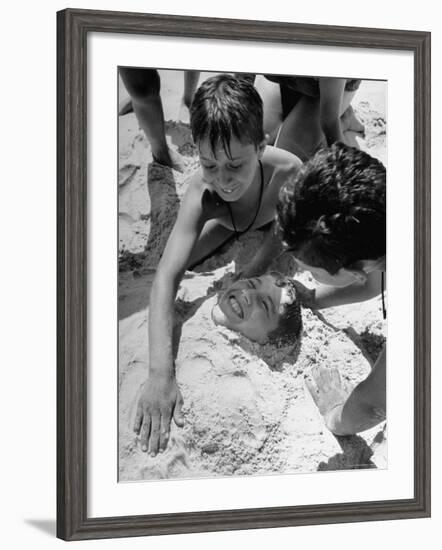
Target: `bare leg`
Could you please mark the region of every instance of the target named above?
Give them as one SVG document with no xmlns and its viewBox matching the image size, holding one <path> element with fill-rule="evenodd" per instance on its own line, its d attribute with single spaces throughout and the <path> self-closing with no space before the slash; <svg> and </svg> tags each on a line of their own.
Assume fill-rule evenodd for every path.
<svg viewBox="0 0 442 550">
<path fill-rule="evenodd" d="M 359 133 L 364 133 L 365 128 L 363 124 L 357 119 L 352 106 L 351 103 L 357 91 L 345 91 L 343 96 L 341 110 L 341 124 L 343 132 L 349 131 Z"/>
<path fill-rule="evenodd" d="M 342 114 L 341 113 L 340 121 L 346 144 L 359 149 L 359 144 L 356 138 L 359 134 L 359 137 L 363 137 L 365 133 L 365 126 L 357 119 L 354 111 L 351 102 L 356 92 L 354 91 L 344 92 L 341 110 Z"/>
<path fill-rule="evenodd" d="M 223 245 L 230 240 L 234 235 L 235 233 L 221 225 L 215 220 L 209 220 L 204 226 L 200 236 L 196 244 L 195 245 L 188 263 L 187 269 L 191 269 L 213 254 Z"/>
<path fill-rule="evenodd" d="M 183 171 L 183 162 L 180 155 L 169 149 L 166 141 L 165 134 L 164 117 L 162 104 L 160 96 L 160 78 L 157 70 L 147 69 L 120 68 L 120 74 L 128 92 L 131 97 L 133 108 L 139 124 L 150 143 L 153 157 L 158 163 L 166 165 L 178 170 Z"/>
<path fill-rule="evenodd" d="M 320 124 L 319 98 L 314 98 L 303 96 L 284 121 L 280 130 L 277 140 L 276 146 L 289 151 L 298 156 L 301 160 L 305 161 L 312 157 L 319 148 L 327 145 L 325 137 Z M 363 127 L 356 118 L 350 104 L 355 92 L 344 92 L 341 108 L 341 124 L 343 124 L 343 131 L 349 146 L 359 147 L 354 137 L 353 132 L 357 131 L 360 132 Z M 350 133 L 346 134 L 350 129 Z"/>
<path fill-rule="evenodd" d="M 132 101 L 130 97 L 124 97 L 119 103 L 119 110 L 118 112 L 119 116 L 123 116 L 132 112 L 133 112 L 133 108 Z"/>
<path fill-rule="evenodd" d="M 341 124 L 343 132 L 350 131 L 352 132 L 364 134 L 365 128 L 363 124 L 357 119 L 352 106 L 350 105 L 342 115 L 340 121 L 341 119 Z"/>
<path fill-rule="evenodd" d="M 358 142 L 356 138 L 357 136 L 361 137 L 362 135 L 361 133 L 352 131 L 350 130 L 346 130 L 348 131 L 344 131 L 345 144 L 352 147 L 359 149 L 360 147 Z"/>
<path fill-rule="evenodd" d="M 284 121 L 275 142 L 275 146 L 286 150 L 296 155 L 304 162 L 314 155 L 318 148 L 326 144 L 325 137 L 320 125 L 319 110 L 319 98 L 312 98 L 307 96 L 303 96 L 296 105 Z"/>
<path fill-rule="evenodd" d="M 184 71 L 184 91 L 179 114 L 179 121 L 183 122 L 187 124 L 190 122 L 190 115 L 189 111 L 196 90 L 200 75 L 200 71 L 189 71 Z"/>
<path fill-rule="evenodd" d="M 264 133 L 269 136 L 267 141 L 270 145 L 274 144 L 277 133 L 283 119 L 282 114 L 282 108 L 280 86 L 276 83 L 266 79 L 263 75 L 258 75 L 255 80 L 255 86 L 261 97 L 263 102 L 263 119 Z"/>
</svg>

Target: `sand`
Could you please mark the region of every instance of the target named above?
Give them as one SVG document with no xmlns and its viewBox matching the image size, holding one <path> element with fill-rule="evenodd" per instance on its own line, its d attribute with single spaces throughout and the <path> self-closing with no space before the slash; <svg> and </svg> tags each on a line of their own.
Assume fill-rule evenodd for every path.
<svg viewBox="0 0 442 550">
<path fill-rule="evenodd" d="M 327 429 L 305 386 L 305 377 L 314 365 L 336 366 L 349 385 L 356 384 L 368 375 L 370 366 L 385 341 L 386 325 L 383 321 L 379 297 L 361 304 L 331 309 L 319 316 L 304 308 L 302 338 L 299 346 L 277 349 L 272 345 L 260 346 L 229 330 L 214 326 L 210 315 L 216 292 L 238 265 L 248 263 L 264 237 L 260 230 L 244 236 L 191 272 L 186 273 L 179 290 L 176 306 L 176 376 L 184 399 L 185 428 L 178 428 L 172 423 L 171 440 L 167 451 L 153 458 L 142 452 L 132 426 L 140 386 L 147 378 L 149 348 L 147 322 L 150 289 L 158 262 L 175 219 L 188 176 L 198 166 L 196 154 L 187 125 L 171 120 L 166 123 L 168 144 L 185 157 L 185 173 L 181 174 L 152 162 L 149 144 L 140 130 L 133 113 L 120 117 L 119 139 L 119 481 L 312 472 L 326 470 L 386 467 L 386 428 L 384 423 L 357 436 L 336 438 Z M 356 114 L 366 127 L 366 136 L 358 142 L 362 148 L 386 163 L 384 84 L 364 81 L 353 103 Z M 162 91 L 166 117 L 171 116 L 172 105 L 178 109 L 182 75 L 165 71 L 162 75 Z M 308 286 L 315 286 L 309 274 L 295 274 L 292 259 L 285 255 L 272 267 L 295 276 Z"/>
</svg>

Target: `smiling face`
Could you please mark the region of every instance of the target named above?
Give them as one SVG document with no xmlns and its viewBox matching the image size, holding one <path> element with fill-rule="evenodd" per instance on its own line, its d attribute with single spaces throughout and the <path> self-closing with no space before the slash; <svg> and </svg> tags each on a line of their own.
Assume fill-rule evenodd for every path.
<svg viewBox="0 0 442 550">
<path fill-rule="evenodd" d="M 261 145 L 257 147 L 251 143 L 243 143 L 235 138 L 230 139 L 230 151 L 226 151 L 220 142 L 214 152 L 208 139 L 202 139 L 198 144 L 199 153 L 203 175 L 203 181 L 213 187 L 214 189 L 223 200 L 230 202 L 238 200 L 247 190 L 254 180 L 258 167 L 258 162 L 261 158 L 265 148 L 265 140 Z"/>
<path fill-rule="evenodd" d="M 229 287 L 220 297 L 218 303 L 212 310 L 212 317 L 215 324 L 224 326 L 232 330 L 239 332 L 251 340 L 264 344 L 269 340 L 269 335 L 278 328 L 280 321 L 287 307 L 296 302 L 296 293 L 293 281 L 275 272 L 256 278 L 240 280 Z"/>
</svg>

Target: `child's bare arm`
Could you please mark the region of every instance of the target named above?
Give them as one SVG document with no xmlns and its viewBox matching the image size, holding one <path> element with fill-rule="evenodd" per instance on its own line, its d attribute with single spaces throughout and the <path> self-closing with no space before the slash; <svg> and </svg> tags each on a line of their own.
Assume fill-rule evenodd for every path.
<svg viewBox="0 0 442 550">
<path fill-rule="evenodd" d="M 336 435 L 352 435 L 368 429 L 385 420 L 386 414 L 386 349 L 384 348 L 368 377 L 360 383 L 350 393 L 344 387 L 337 369 L 320 368 L 313 372 L 314 381 L 307 382 L 307 386 L 326 423 L 327 427 Z"/>
<path fill-rule="evenodd" d="M 138 405 L 134 429 L 141 437 L 142 450 L 147 451 L 153 456 L 167 447 L 171 421 L 173 417 L 177 425 L 182 426 L 183 422 L 181 414 L 182 397 L 176 382 L 173 357 L 173 345 L 172 340 L 175 296 L 194 245 L 204 223 L 199 192 L 190 187 L 184 199 L 175 224 L 158 267 L 150 295 L 149 316 L 149 377 L 144 386 Z"/>
<path fill-rule="evenodd" d="M 248 266 L 243 269 L 240 274 L 240 278 L 247 278 L 259 276 L 266 272 L 273 260 L 283 252 L 283 246 L 280 237 L 275 232 L 275 222 L 272 222 L 270 226 L 266 231 L 263 243 Z"/>
<path fill-rule="evenodd" d="M 322 285 L 315 289 L 310 298 L 310 302 L 305 305 L 314 309 L 321 309 L 365 301 L 375 297 L 379 295 L 381 291 L 381 271 L 374 271 L 366 275 L 368 276 L 364 284 L 355 284 L 340 288 Z"/>
</svg>

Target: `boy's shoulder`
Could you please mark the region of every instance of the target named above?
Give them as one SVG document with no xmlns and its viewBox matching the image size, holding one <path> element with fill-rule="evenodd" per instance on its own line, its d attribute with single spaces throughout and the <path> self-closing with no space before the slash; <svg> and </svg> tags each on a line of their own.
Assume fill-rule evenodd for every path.
<svg viewBox="0 0 442 550">
<path fill-rule="evenodd" d="M 199 165 L 191 174 L 187 176 L 186 181 L 186 195 L 191 197 L 194 200 L 199 200 L 209 186 L 204 180 L 202 170 Z"/>
<path fill-rule="evenodd" d="M 285 178 L 291 175 L 296 174 L 302 165 L 302 161 L 295 155 L 282 149 L 272 146 L 267 146 L 263 156 L 263 164 L 269 169 L 272 178 L 277 177 Z"/>
<path fill-rule="evenodd" d="M 192 187 L 196 187 L 198 188 L 203 186 L 203 180 L 202 171 L 200 166 L 198 166 L 195 170 L 186 177 L 186 179 L 189 189 L 192 185 Z"/>
</svg>

